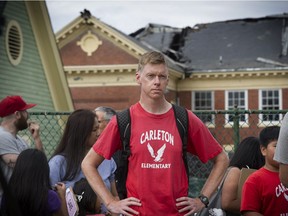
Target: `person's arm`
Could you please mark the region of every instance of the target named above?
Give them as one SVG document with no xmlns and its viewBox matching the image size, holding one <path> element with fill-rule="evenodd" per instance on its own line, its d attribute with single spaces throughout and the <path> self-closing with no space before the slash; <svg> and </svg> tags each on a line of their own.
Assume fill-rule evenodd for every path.
<svg viewBox="0 0 288 216">
<path fill-rule="evenodd" d="M 55 185 L 55 189 L 60 199 L 61 203 L 61 207 L 59 211 L 53 214 L 53 216 L 69 216 L 67 207 L 66 202 L 66 187 L 64 183 L 63 183 L 60 182 Z"/>
<path fill-rule="evenodd" d="M 121 199 L 119 198 L 116 186 L 116 182 L 115 179 L 111 181 L 111 192 L 114 197 L 119 200 Z"/>
<path fill-rule="evenodd" d="M 229 162 L 227 154 L 223 151 L 214 158 L 212 160 L 214 164 L 212 169 L 201 191 L 201 193 L 209 198 L 211 197 L 214 192 L 215 192 L 221 181 L 228 167 L 228 164 Z"/>
<path fill-rule="evenodd" d="M 14 168 L 15 165 L 18 157 L 18 154 L 4 154 L 3 156 L 2 154 L 2 159 L 7 165 L 8 166 L 12 168 Z"/>
<path fill-rule="evenodd" d="M 31 121 L 30 123 L 29 121 L 29 130 L 34 140 L 35 146 L 35 148 L 43 152 L 44 152 L 43 144 L 40 137 L 40 128 L 39 124 L 36 123 Z"/>
<path fill-rule="evenodd" d="M 8 138 L 8 136 L 3 136 L 2 138 L 1 136 L 0 154 L 0 156 L 3 161 L 8 167 L 13 168 L 14 168 L 15 165 L 20 152 L 19 151 L 16 141 L 13 139 Z M 26 142 L 25 145 L 27 145 Z"/>
<path fill-rule="evenodd" d="M 83 172 L 92 188 L 100 198 L 111 213 L 122 214 L 129 216 L 131 215 L 130 213 L 134 214 L 138 214 L 139 213 L 128 206 L 133 205 L 141 206 L 140 200 L 132 197 L 124 199 L 125 200 L 117 200 L 107 188 L 104 183 L 97 169 L 98 167 L 104 159 L 103 157 L 95 152 L 93 148 L 91 148 L 89 152 L 87 154 L 82 162 L 81 167 Z"/>
<path fill-rule="evenodd" d="M 229 161 L 227 155 L 224 151 L 224 150 L 211 160 L 214 164 L 210 174 L 203 187 L 201 191 L 201 195 L 202 194 L 210 199 L 212 195 L 216 190 L 222 179 L 227 169 Z M 200 212 L 205 206 L 200 200 L 199 198 L 182 197 L 175 200 L 177 201 L 176 206 L 179 207 L 183 207 L 178 211 L 181 212 L 186 212 L 188 213 L 184 215 L 193 215 L 193 213 Z"/>
<path fill-rule="evenodd" d="M 241 171 L 240 169 L 236 167 L 232 167 L 229 171 L 223 185 L 222 190 L 222 198 L 221 203 L 222 201 L 222 209 L 233 213 L 240 213 L 241 198 L 239 197 L 238 196 L 238 187 Z"/>
<path fill-rule="evenodd" d="M 288 188 L 288 164 L 284 164 L 280 163 L 279 168 L 279 174 L 280 180 L 283 185 Z"/>
</svg>

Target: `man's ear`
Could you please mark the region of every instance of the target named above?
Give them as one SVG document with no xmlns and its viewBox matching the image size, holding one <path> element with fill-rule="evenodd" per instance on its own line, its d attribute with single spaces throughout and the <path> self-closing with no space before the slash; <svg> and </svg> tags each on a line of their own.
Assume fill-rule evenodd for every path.
<svg viewBox="0 0 288 216">
<path fill-rule="evenodd" d="M 136 81 L 139 85 L 140 83 L 140 72 L 138 70 L 136 73 Z"/>
<path fill-rule="evenodd" d="M 14 116 L 15 114 L 16 119 L 22 118 L 21 117 L 21 112 L 19 111 L 15 111 Z"/>
</svg>

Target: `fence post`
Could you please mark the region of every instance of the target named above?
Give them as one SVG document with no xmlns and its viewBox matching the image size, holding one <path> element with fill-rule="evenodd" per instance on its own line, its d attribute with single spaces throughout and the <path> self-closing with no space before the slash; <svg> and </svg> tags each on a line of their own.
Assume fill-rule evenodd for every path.
<svg viewBox="0 0 288 216">
<path fill-rule="evenodd" d="M 234 142 L 234 150 L 236 150 L 240 140 L 240 133 L 239 135 L 240 131 L 239 124 L 240 118 L 238 110 L 239 112 L 239 110 L 237 105 L 234 105 L 234 112 L 235 114 L 233 118 L 233 124 L 234 140 L 233 138 Z"/>
</svg>

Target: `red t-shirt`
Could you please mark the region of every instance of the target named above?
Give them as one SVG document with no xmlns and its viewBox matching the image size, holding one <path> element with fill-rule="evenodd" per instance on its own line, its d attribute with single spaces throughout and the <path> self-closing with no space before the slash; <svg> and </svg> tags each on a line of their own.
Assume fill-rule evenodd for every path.
<svg viewBox="0 0 288 216">
<path fill-rule="evenodd" d="M 126 184 L 128 197 L 135 197 L 141 200 L 142 207 L 132 207 L 142 215 L 161 215 L 165 214 L 167 216 L 180 215 L 176 206 L 176 199 L 180 197 L 188 195 L 188 182 L 184 162 L 182 158 L 182 142 L 177 127 L 174 113 L 172 107 L 167 113 L 157 115 L 146 112 L 139 103 L 130 107 L 131 121 L 131 131 L 130 146 L 131 154 L 129 158 L 129 168 Z M 202 162 L 206 162 L 220 153 L 223 149 L 213 137 L 205 125 L 192 112 L 188 112 L 189 120 L 187 151 L 199 157 Z M 115 151 L 122 148 L 116 118 L 113 117 L 93 147 L 96 152 L 109 160 Z"/>
<path fill-rule="evenodd" d="M 288 189 L 286 188 L 280 183 L 279 174 L 278 172 L 272 172 L 264 168 L 262 168 L 256 171 L 248 177 L 243 186 L 242 193 L 241 208 L 241 212 L 246 211 L 252 211 L 260 213 L 265 216 L 281 216 L 288 215 Z"/>
</svg>

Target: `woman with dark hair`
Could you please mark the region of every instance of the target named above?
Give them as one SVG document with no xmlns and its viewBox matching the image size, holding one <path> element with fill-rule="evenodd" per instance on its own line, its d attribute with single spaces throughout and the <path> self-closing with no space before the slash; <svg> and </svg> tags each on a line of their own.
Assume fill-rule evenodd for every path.
<svg viewBox="0 0 288 216">
<path fill-rule="evenodd" d="M 261 152 L 259 138 L 251 136 L 246 138 L 241 141 L 236 150 L 230 161 L 227 176 L 224 182 L 222 190 L 222 207 L 226 212 L 226 216 L 240 216 L 240 209 L 241 201 L 238 197 L 238 185 L 242 168 L 258 169 L 265 165 L 265 160 Z"/>
<path fill-rule="evenodd" d="M 265 163 L 265 159 L 261 153 L 260 146 L 260 142 L 258 138 L 256 137 L 251 136 L 243 139 L 238 146 L 233 156 L 230 161 L 229 166 L 230 167 L 238 167 L 239 169 L 246 168 L 257 169 L 261 168 L 264 164 Z"/>
<path fill-rule="evenodd" d="M 18 204 L 22 216 L 51 216 L 66 215 L 68 214 L 66 205 L 65 196 L 65 184 L 57 184 L 55 187 L 56 191 L 52 190 L 50 185 L 49 174 L 49 168 L 46 156 L 42 151 L 35 149 L 29 149 L 22 151 L 19 155 L 13 171 L 12 175 L 8 184 L 12 194 Z M 3 207 L 5 210 L 6 202 L 6 197 L 4 193 L 4 198 L 2 201 Z"/>
<path fill-rule="evenodd" d="M 54 185 L 58 183 L 58 182 L 62 182 L 66 184 L 66 188 L 73 186 L 75 182 L 85 177 L 81 170 L 81 163 L 87 153 L 95 142 L 97 138 L 98 130 L 98 123 L 96 115 L 93 111 L 86 109 L 80 109 L 74 111 L 69 117 L 62 137 L 60 142 L 51 158 L 49 162 L 50 170 L 50 176 L 51 184 Z"/>
</svg>

